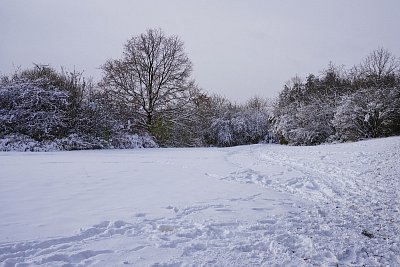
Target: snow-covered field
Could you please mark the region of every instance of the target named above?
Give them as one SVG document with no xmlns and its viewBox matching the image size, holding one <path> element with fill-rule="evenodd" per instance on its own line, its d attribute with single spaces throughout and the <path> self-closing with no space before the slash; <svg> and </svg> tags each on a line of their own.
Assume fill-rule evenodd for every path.
<svg viewBox="0 0 400 267">
<path fill-rule="evenodd" d="M 295 147 L 275 145 L 258 145 L 227 148 L 109 150 L 44 153 L 0 152 L 0 266 L 244 266 L 400 266 L 400 137 L 394 137 L 353 143 L 310 147 Z"/>
</svg>

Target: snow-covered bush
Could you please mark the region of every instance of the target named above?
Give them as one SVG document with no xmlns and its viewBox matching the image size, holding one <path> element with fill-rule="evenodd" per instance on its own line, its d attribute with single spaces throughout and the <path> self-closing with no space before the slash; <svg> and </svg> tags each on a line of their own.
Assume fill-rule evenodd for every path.
<svg viewBox="0 0 400 267">
<path fill-rule="evenodd" d="M 349 140 L 353 141 L 365 138 L 375 138 L 395 134 L 399 134 L 400 122 L 400 88 L 371 88 L 360 90 L 350 95 L 344 96 L 336 110 L 334 117 L 332 121 L 338 136 L 342 140 Z"/>
<path fill-rule="evenodd" d="M 279 142 L 283 144 L 304 145 L 314 145 L 326 142 L 334 136 L 335 130 L 332 124 L 332 120 L 339 97 L 349 90 L 350 83 L 341 68 L 330 64 L 319 78 L 311 74 L 304 81 L 298 77 L 292 78 L 286 85 L 276 101 L 274 110 L 273 131 Z"/>
<path fill-rule="evenodd" d="M 268 127 L 269 123 L 268 113 L 264 111 L 259 111 L 249 109 L 245 110 L 241 110 L 229 115 L 224 118 L 217 118 L 213 119 L 211 125 L 207 130 L 205 135 L 205 139 L 208 144 L 219 146 L 230 146 L 257 143 L 265 139 L 265 137 L 268 133 Z"/>
<path fill-rule="evenodd" d="M 101 149 L 110 149 L 114 148 L 123 149 L 129 149 L 142 148 L 157 147 L 157 145 L 151 137 L 147 135 L 139 135 L 121 134 L 108 141 L 93 136 L 73 134 L 59 139 L 38 141 L 28 136 L 20 134 L 14 134 L 10 135 L 7 135 L 0 139 L 0 151 L 9 151 L 32 152 L 42 152 L 53 151 L 74 150 Z"/>
<path fill-rule="evenodd" d="M 8 83 L 0 85 L 0 136 L 13 133 L 17 133 L 26 135 L 38 140 L 50 139 L 58 137 L 64 133 L 67 125 L 67 119 L 66 115 L 68 94 L 56 88 L 47 88 L 43 85 L 47 82 L 42 79 L 31 81 L 24 79 L 12 81 Z"/>
<path fill-rule="evenodd" d="M 145 148 L 151 148 L 158 147 L 157 143 L 156 143 L 152 137 L 147 134 L 140 135 L 136 134 L 128 134 L 124 134 L 116 135 L 110 140 L 110 144 L 111 148 L 124 149 Z"/>
<path fill-rule="evenodd" d="M 110 145 L 106 141 L 94 138 L 90 136 L 79 136 L 76 134 L 72 134 L 66 137 L 60 139 L 48 140 L 36 140 L 28 136 L 19 134 L 13 134 L 11 135 L 7 135 L 0 139 L 0 151 L 27 151 L 36 152 L 53 151 L 72 150 L 95 149 L 106 148 Z"/>
<path fill-rule="evenodd" d="M 205 135 L 205 138 L 207 143 L 212 145 L 223 146 L 229 146 L 234 145 L 234 139 L 232 126 L 229 120 L 221 118 L 215 118 L 214 120 L 213 118 L 211 125 Z"/>
<path fill-rule="evenodd" d="M 307 104 L 298 102 L 290 104 L 291 107 L 287 109 L 285 113 L 276 117 L 274 128 L 274 133 L 280 137 L 281 143 L 287 143 L 297 145 L 313 145 L 325 142 L 327 138 L 334 134 L 334 130 L 332 126 L 331 120 L 333 117 L 334 110 L 329 104 L 319 99 L 314 99 L 311 103 Z"/>
<path fill-rule="evenodd" d="M 54 143 L 34 140 L 28 136 L 20 134 L 14 134 L 10 135 L 3 136 L 0 140 L 0 151 L 17 151 L 22 152 L 29 151 L 34 152 L 53 151 L 62 150 Z"/>
<path fill-rule="evenodd" d="M 54 140 L 53 143 L 55 143 L 60 150 L 80 150 L 97 149 L 101 149 L 108 148 L 109 144 L 104 140 L 94 136 L 77 134 L 71 134 L 63 138 Z"/>
</svg>

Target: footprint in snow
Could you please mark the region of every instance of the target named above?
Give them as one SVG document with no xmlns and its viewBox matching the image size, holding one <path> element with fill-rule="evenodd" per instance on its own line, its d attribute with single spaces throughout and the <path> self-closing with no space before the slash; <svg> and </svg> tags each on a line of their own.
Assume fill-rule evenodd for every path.
<svg viewBox="0 0 400 267">
<path fill-rule="evenodd" d="M 215 209 L 215 211 L 222 212 L 233 212 L 233 211 L 229 209 L 225 209 L 224 208 L 220 209 Z"/>
<path fill-rule="evenodd" d="M 277 222 L 277 220 L 273 219 L 264 219 L 260 220 L 257 220 L 258 223 L 263 224 L 276 224 Z"/>
<path fill-rule="evenodd" d="M 252 210 L 257 211 L 262 211 L 273 210 L 273 208 L 264 208 L 254 207 L 256 208 L 252 208 Z"/>
</svg>

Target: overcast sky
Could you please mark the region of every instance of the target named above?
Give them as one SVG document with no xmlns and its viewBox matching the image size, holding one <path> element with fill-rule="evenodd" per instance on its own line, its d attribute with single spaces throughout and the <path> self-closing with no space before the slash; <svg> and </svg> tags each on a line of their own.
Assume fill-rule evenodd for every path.
<svg viewBox="0 0 400 267">
<path fill-rule="evenodd" d="M 284 83 L 296 74 L 303 77 L 311 73 L 317 74 L 331 62 L 348 66 L 358 63 L 374 49 L 383 47 L 400 57 L 400 0 L 336 0 L 332 1 L 318 0 L 278 0 L 274 1 L 262 0 L 192 0 L 141 0 L 0 0 L 0 73 L 9 75 L 17 65 L 23 68 L 31 67 L 33 63 L 49 64 L 58 69 L 62 66 L 71 69 L 84 70 L 86 76 L 92 76 L 96 81 L 102 77 L 99 67 L 107 59 L 120 57 L 126 40 L 143 32 L 149 28 L 162 28 L 168 35 L 176 34 L 184 41 L 187 54 L 194 64 L 193 76 L 201 87 L 209 92 L 222 94 L 235 101 L 243 101 L 254 95 L 273 97 L 280 91 Z"/>
</svg>

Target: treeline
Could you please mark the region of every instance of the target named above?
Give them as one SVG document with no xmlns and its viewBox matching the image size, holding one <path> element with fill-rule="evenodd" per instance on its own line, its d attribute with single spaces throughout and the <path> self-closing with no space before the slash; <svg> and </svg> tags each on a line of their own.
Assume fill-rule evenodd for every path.
<svg viewBox="0 0 400 267">
<path fill-rule="evenodd" d="M 347 70 L 332 64 L 318 76 L 311 74 L 304 80 L 298 77 L 294 77 L 285 86 L 275 103 L 274 114 L 273 131 L 278 141 L 283 144 L 312 145 L 335 141 L 355 141 L 360 139 L 382 137 L 400 134 L 400 60 L 386 50 L 381 48 L 374 51 L 361 63 Z"/>
<path fill-rule="evenodd" d="M 275 101 L 269 101 L 260 97 L 254 97 L 243 104 L 236 104 L 221 96 L 211 95 L 200 89 L 191 78 L 192 64 L 185 53 L 182 41 L 176 36 L 167 36 L 158 28 L 132 38 L 125 45 L 121 59 L 108 60 L 102 67 L 103 77 L 98 84 L 86 79 L 77 71 L 56 71 L 51 66 L 37 65 L 27 70 L 17 70 L 14 74 L 0 78 L 0 150 L 29 150 L 33 151 L 114 148 L 197 146 L 230 146 L 263 142 L 277 142 L 285 144 L 312 145 L 326 142 L 355 140 L 400 134 L 400 80 L 398 59 L 384 49 L 377 49 L 360 64 L 348 70 L 331 65 L 318 76 L 310 74 L 304 81 L 298 77 L 291 79 Z"/>
<path fill-rule="evenodd" d="M 270 103 L 258 97 L 253 98 L 243 105 L 232 104 L 228 99 L 216 95 L 210 96 L 195 87 L 191 88 L 184 104 L 175 112 L 168 113 L 168 117 L 164 117 L 162 112 L 156 116 L 148 127 L 144 126 L 136 109 L 116 96 L 114 91 L 100 83 L 96 85 L 86 79 L 78 72 L 58 72 L 48 66 L 35 65 L 32 69 L 17 72 L 11 76 L 3 76 L 0 82 L 0 146 L 4 150 L 60 150 L 149 147 L 162 146 L 227 146 L 256 143 L 264 139 L 268 133 L 268 117 L 271 112 Z"/>
</svg>

